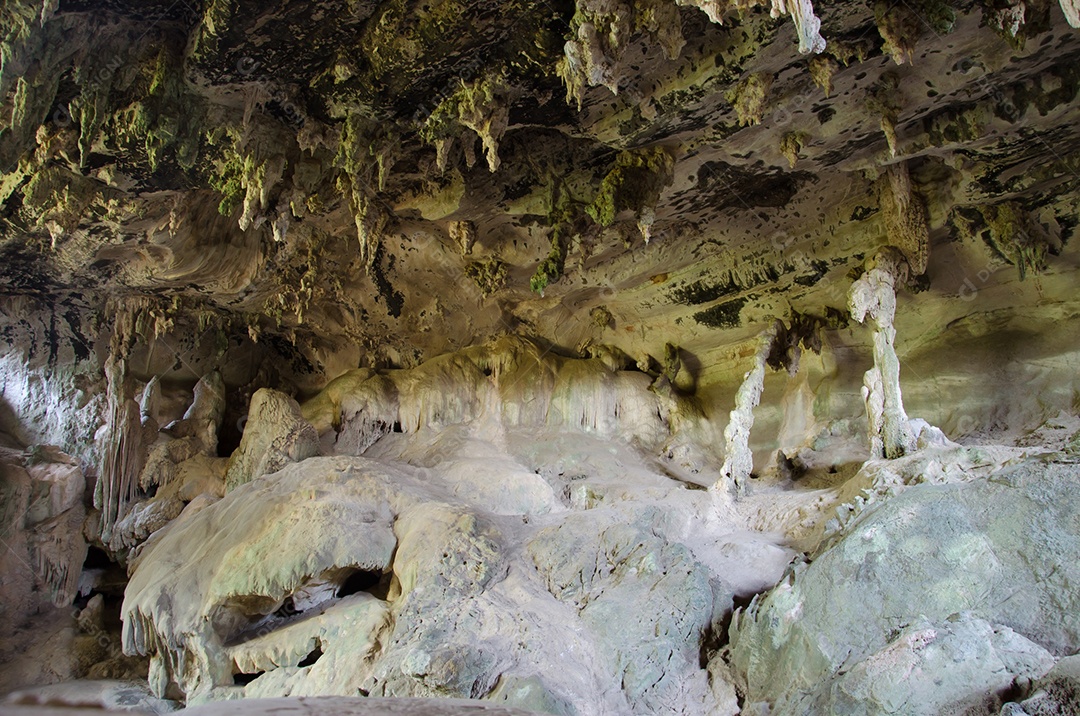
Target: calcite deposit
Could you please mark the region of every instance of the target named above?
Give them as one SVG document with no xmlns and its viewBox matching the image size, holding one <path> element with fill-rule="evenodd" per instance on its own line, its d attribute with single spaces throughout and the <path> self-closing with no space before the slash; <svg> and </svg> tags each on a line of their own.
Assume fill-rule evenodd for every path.
<svg viewBox="0 0 1080 716">
<path fill-rule="evenodd" d="M 31 716 L 63 708 L 206 713 L 773 714 L 948 714 L 1027 716 L 1079 713 L 1080 303 L 1076 293 L 1080 194 L 1080 14 L 1073 0 L 833 0 L 332 0 L 6 1 L 0 11 L 0 714 Z"/>
</svg>

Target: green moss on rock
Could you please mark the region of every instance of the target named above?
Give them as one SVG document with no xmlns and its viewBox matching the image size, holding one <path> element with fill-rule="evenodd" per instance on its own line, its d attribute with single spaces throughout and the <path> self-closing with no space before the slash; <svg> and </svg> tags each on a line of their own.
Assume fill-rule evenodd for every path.
<svg viewBox="0 0 1080 716">
<path fill-rule="evenodd" d="M 771 73 L 761 72 L 754 72 L 745 77 L 725 93 L 725 98 L 736 110 L 740 126 L 746 126 L 760 124 L 763 115 L 766 97 L 775 77 Z"/>
<path fill-rule="evenodd" d="M 485 298 L 502 288 L 505 283 L 506 275 L 506 267 L 505 263 L 495 258 L 490 258 L 482 261 L 470 262 L 465 268 L 465 273 L 477 286 Z"/>
<path fill-rule="evenodd" d="M 603 179 L 592 203 L 584 209 L 598 225 L 605 227 L 611 226 L 620 212 L 630 209 L 640 221 L 646 211 L 651 212 L 658 203 L 661 192 L 671 183 L 674 165 L 674 159 L 668 151 L 660 146 L 647 149 L 621 152 L 616 159 L 614 166 Z"/>
</svg>

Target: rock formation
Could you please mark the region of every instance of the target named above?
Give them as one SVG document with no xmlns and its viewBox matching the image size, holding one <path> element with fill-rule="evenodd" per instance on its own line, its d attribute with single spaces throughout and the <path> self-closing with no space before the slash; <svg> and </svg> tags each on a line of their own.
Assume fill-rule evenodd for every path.
<svg viewBox="0 0 1080 716">
<path fill-rule="evenodd" d="M 896 251 L 887 249 L 877 254 L 862 277 L 853 284 L 849 297 L 849 305 L 853 319 L 861 323 L 868 318 L 874 324 L 873 345 L 874 367 L 865 374 L 863 393 L 869 425 L 869 434 L 872 456 L 893 458 L 902 456 L 915 448 L 915 438 L 903 406 L 900 385 L 900 367 L 895 348 L 896 283 L 903 281 L 909 270 L 907 263 Z"/>
<path fill-rule="evenodd" d="M 132 0 L 0 3 L 0 691 L 0 713 L 94 706 L 145 711 L 251 709 L 413 712 L 420 697 L 464 713 L 643 714 L 953 713 L 1028 716 L 1077 710 L 1076 548 L 1080 303 L 1076 291 L 1080 191 L 1080 16 L 1073 0 L 876 2 L 787 0 L 393 0 L 132 2 Z"/>
</svg>

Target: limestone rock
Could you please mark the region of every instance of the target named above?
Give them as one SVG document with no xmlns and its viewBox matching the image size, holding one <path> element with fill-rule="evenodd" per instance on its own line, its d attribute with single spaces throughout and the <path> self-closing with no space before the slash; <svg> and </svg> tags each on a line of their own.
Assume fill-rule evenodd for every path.
<svg viewBox="0 0 1080 716">
<path fill-rule="evenodd" d="M 578 611 L 584 624 L 596 635 L 601 653 L 622 684 L 633 713 L 653 713 L 671 710 L 678 712 L 707 712 L 712 704 L 704 673 L 697 668 L 701 635 L 714 626 L 712 622 L 731 598 L 719 589 L 715 595 L 706 569 L 681 545 L 666 544 L 654 533 L 656 515 L 644 515 L 636 524 L 612 524 L 609 517 L 586 513 L 570 518 L 557 528 L 540 532 L 527 546 L 529 555 L 555 597 Z"/>
<path fill-rule="evenodd" d="M 460 714 L 475 714 L 479 716 L 528 716 L 531 712 L 510 707 L 457 699 L 445 699 L 436 701 L 424 699 L 320 697 L 316 698 L 282 699 L 267 699 L 205 705 L 192 710 L 194 716 L 225 716 L 232 713 L 241 716 L 254 716 L 272 713 L 284 716 L 298 716 L 316 711 L 327 716 L 348 716 L 364 714 L 372 716 L 456 716 Z"/>
<path fill-rule="evenodd" d="M 380 572 L 388 568 L 396 540 L 390 528 L 389 478 L 380 472 L 347 479 L 343 464 L 307 461 L 304 468 L 242 485 L 230 493 L 230 497 L 175 522 L 143 550 L 125 595 L 124 645 L 126 651 L 151 654 L 151 684 L 157 694 L 164 694 L 170 680 L 177 680 L 189 698 L 205 694 L 214 686 L 232 686 L 233 673 L 243 673 L 228 650 L 234 641 L 246 641 L 270 630 L 323 603 L 336 603 L 338 590 L 351 573 L 361 570 Z M 239 661 L 246 665 L 258 660 L 238 654 Z M 304 483 L 304 474 L 310 480 L 330 479 L 324 484 Z M 337 628 L 341 621 L 328 620 L 326 629 Z M 192 660 L 196 668 L 183 668 L 184 660 Z M 366 526 L 359 537 L 354 532 L 358 524 Z M 201 556 L 192 560 L 188 550 L 196 550 Z M 293 653 L 287 645 L 275 653 Z M 337 525 L 337 532 L 327 532 L 328 525 Z M 314 499 L 319 491 L 326 493 L 324 499 Z M 317 628 L 313 638 L 322 638 Z"/>
<path fill-rule="evenodd" d="M 1060 0 L 1060 6 L 1069 24 L 1074 28 L 1080 28 L 1080 6 L 1073 0 Z"/>
<path fill-rule="evenodd" d="M 885 502 L 866 509 L 836 545 L 823 552 L 810 565 L 798 568 L 781 584 L 734 618 L 731 634 L 734 663 L 745 680 L 748 701 L 773 701 L 775 713 L 799 713 L 814 693 L 838 683 L 837 674 L 846 666 L 886 649 L 896 632 L 927 619 L 936 629 L 957 612 L 970 612 L 972 619 L 987 621 L 1004 638 L 1012 639 L 1002 626 L 1055 655 L 1073 654 L 1080 645 L 1080 630 L 1074 594 L 1067 586 L 1076 578 L 1071 557 L 1080 546 L 1065 526 L 1075 522 L 1078 506 L 1072 486 L 1076 478 L 1076 465 L 1030 460 L 998 472 L 990 481 L 947 485 L 918 485 Z M 919 700 L 914 686 L 907 699 Z M 994 639 L 978 641 L 985 649 Z M 1028 646 L 1016 652 L 1036 653 Z"/>
<path fill-rule="evenodd" d="M 1001 711 L 1002 716 L 1062 716 L 1066 714 L 1077 713 L 1080 708 L 1080 654 L 1060 659 L 1044 676 L 1033 683 L 1031 695 L 1019 704 L 1007 704 Z"/>
<path fill-rule="evenodd" d="M 999 694 L 1007 693 L 1016 682 L 1026 682 L 1039 678 L 1055 661 L 1050 653 L 1006 627 L 995 626 L 960 612 L 937 626 L 920 619 L 906 627 L 882 649 L 859 662 L 847 666 L 847 671 L 836 678 L 803 706 L 817 713 L 903 714 L 932 716 L 944 713 L 993 713 L 1001 706 Z"/>
<path fill-rule="evenodd" d="M 256 392 L 252 399 L 242 441 L 238 449 L 230 459 L 226 474 L 226 490 L 232 490 L 262 475 L 275 472 L 288 464 L 316 455 L 319 451 L 318 436 L 313 427 L 304 418 L 296 401 L 277 391 L 265 389 Z"/>
</svg>

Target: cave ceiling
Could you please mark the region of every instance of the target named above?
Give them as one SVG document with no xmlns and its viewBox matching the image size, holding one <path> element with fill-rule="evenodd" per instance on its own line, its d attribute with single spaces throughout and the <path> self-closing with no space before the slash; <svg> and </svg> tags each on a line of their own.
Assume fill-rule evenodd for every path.
<svg viewBox="0 0 1080 716">
<path fill-rule="evenodd" d="M 1070 289 L 1076 264 L 1065 249 L 1077 223 L 1080 47 L 1075 5 L 1039 0 L 1011 4 L 922 0 L 822 3 L 806 16 L 809 3 L 707 2 L 556 0 L 96 1 L 4 2 L 0 98 L 0 284 L 9 343 L 25 328 L 40 350 L 82 359 L 127 325 L 126 344 L 147 354 L 134 371 L 200 373 L 147 347 L 156 337 L 201 347 L 198 360 L 233 366 L 232 382 L 244 382 L 268 356 L 278 381 L 308 392 L 356 365 L 401 367 L 502 334 L 521 333 L 576 355 L 610 345 L 637 361 L 674 343 L 703 363 L 702 378 L 746 354 L 745 344 L 775 318 L 813 317 L 830 331 L 846 328 L 846 293 L 867 259 L 886 244 L 900 247 L 913 270 L 896 320 L 902 349 L 916 354 L 944 331 L 1033 330 L 1077 313 Z M 50 316 L 35 335 L 33 313 Z"/>
</svg>

